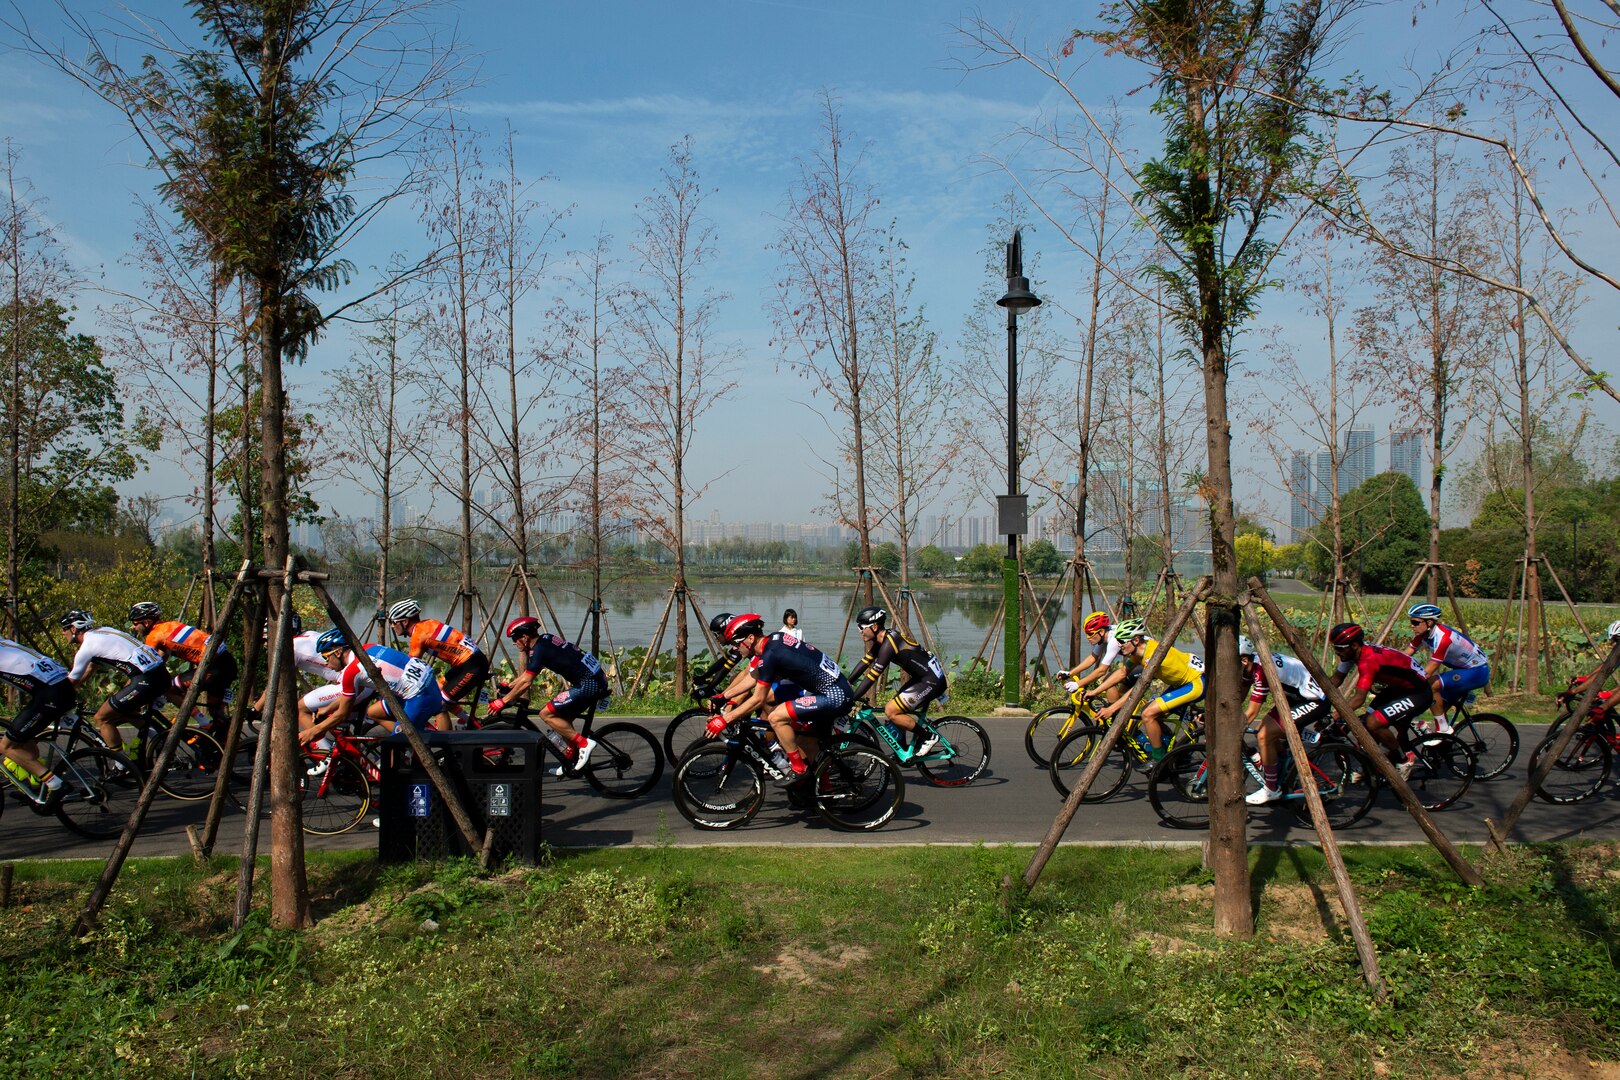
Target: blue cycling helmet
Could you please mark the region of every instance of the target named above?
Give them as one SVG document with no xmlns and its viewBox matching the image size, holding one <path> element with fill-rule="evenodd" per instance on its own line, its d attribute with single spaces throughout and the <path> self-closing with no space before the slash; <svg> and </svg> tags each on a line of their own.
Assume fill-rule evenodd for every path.
<svg viewBox="0 0 1620 1080">
<path fill-rule="evenodd" d="M 318 638 L 316 644 L 316 649 L 318 653 L 324 654 L 330 651 L 346 647 L 348 641 L 342 631 L 334 627 L 323 632 Z"/>
<path fill-rule="evenodd" d="M 1426 603 L 1421 603 L 1409 608 L 1408 615 L 1409 619 L 1439 620 L 1442 614 L 1441 610 L 1437 605 Z"/>
</svg>

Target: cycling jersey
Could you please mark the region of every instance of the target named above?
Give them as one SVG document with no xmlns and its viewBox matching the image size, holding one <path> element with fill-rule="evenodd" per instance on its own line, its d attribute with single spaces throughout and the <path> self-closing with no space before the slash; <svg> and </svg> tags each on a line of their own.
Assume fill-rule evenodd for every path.
<svg viewBox="0 0 1620 1080">
<path fill-rule="evenodd" d="M 1401 690 L 1414 690 L 1427 688 L 1428 684 L 1423 671 L 1414 657 L 1402 651 L 1366 643 L 1362 647 L 1356 663 L 1339 662 L 1335 672 L 1341 675 L 1355 668 L 1359 672 L 1356 687 L 1357 691 L 1368 692 L 1374 685 Z"/>
<path fill-rule="evenodd" d="M 842 684 L 848 693 L 848 684 L 836 661 L 800 640 L 776 632 L 767 638 L 763 649 L 758 655 L 759 664 L 753 668 L 754 677 L 761 682 L 773 683 L 786 680 L 810 692 L 824 692 Z"/>
<path fill-rule="evenodd" d="M 377 667 L 385 682 L 402 700 L 408 700 L 422 693 L 429 682 L 437 689 L 430 666 L 423 660 L 410 657 L 398 650 L 377 644 L 367 644 L 365 650 Z M 373 684 L 357 657 L 352 657 L 340 676 L 341 694 L 346 697 L 354 697 L 362 692 L 373 689 Z"/>
<path fill-rule="evenodd" d="M 1320 701 L 1325 697 L 1324 692 L 1301 662 L 1296 658 L 1279 653 L 1272 653 L 1285 691 L 1290 698 L 1296 697 L 1302 700 Z M 1269 693 L 1270 687 L 1261 664 L 1257 660 L 1253 665 L 1253 681 L 1249 701 L 1256 703 L 1263 702 Z"/>
<path fill-rule="evenodd" d="M 75 683 L 85 678 L 94 664 L 113 668 L 127 675 L 136 675 L 163 667 L 163 659 L 160 653 L 129 634 L 111 627 L 100 627 L 84 631 L 68 675 Z"/>
<path fill-rule="evenodd" d="M 870 650 L 848 675 L 855 697 L 862 697 L 873 684 L 881 682 L 890 663 L 897 664 L 906 675 L 908 685 L 920 682 L 934 683 L 944 688 L 945 674 L 937 658 L 920 644 L 893 630 L 885 631 L 880 639 L 874 638 L 875 652 Z M 784 633 L 783 641 L 790 640 Z M 801 642 L 795 635 L 794 642 Z"/>
<path fill-rule="evenodd" d="M 18 688 L 31 695 L 45 688 L 60 684 L 69 678 L 69 672 L 54 660 L 13 640 L 0 638 L 0 681 Z"/>
<path fill-rule="evenodd" d="M 179 621 L 157 622 L 146 637 L 145 644 L 152 648 L 167 652 L 195 665 L 200 664 L 210 639 L 206 632 Z M 222 639 L 217 650 L 222 653 L 226 651 L 226 644 Z"/>
<path fill-rule="evenodd" d="M 1106 668 L 1119 661 L 1121 656 L 1119 642 L 1109 633 L 1104 635 L 1103 639 L 1092 646 L 1090 655 L 1096 661 L 1097 668 Z"/>
<path fill-rule="evenodd" d="M 550 633 L 539 636 L 528 657 L 526 670 L 535 675 L 544 670 L 550 670 L 572 684 L 603 680 L 603 670 L 597 658 L 574 644 Z"/>
<path fill-rule="evenodd" d="M 292 639 L 293 656 L 296 669 L 314 676 L 330 683 L 339 683 L 342 678 L 342 672 L 327 665 L 316 647 L 320 633 L 315 631 L 307 631 L 296 635 Z"/>
<path fill-rule="evenodd" d="M 412 657 L 420 657 L 427 651 L 451 666 L 463 664 L 480 652 L 477 642 L 449 624 L 435 620 L 423 620 L 416 621 L 410 635 L 408 651 Z"/>
<path fill-rule="evenodd" d="M 1166 647 L 1158 672 L 1157 679 L 1170 686 L 1185 685 L 1200 681 L 1204 675 L 1205 667 L 1203 658 L 1172 647 Z M 1162 644 L 1154 639 L 1146 639 L 1142 644 L 1139 656 L 1132 666 L 1143 670 Z"/>
<path fill-rule="evenodd" d="M 1452 669 L 1470 669 L 1488 665 L 1488 657 L 1482 648 L 1461 632 L 1446 625 L 1438 623 L 1426 633 L 1414 638 L 1414 645 L 1429 652 L 1432 659 Z"/>
</svg>

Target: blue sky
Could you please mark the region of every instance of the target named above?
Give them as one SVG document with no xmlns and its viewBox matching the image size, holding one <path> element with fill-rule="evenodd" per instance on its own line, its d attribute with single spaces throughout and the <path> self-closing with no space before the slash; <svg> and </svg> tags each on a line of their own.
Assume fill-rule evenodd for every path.
<svg viewBox="0 0 1620 1080">
<path fill-rule="evenodd" d="M 1010 182 L 985 159 L 1008 131 L 1055 104 L 1045 84 L 1015 70 L 964 72 L 958 24 L 971 11 L 958 3 L 830 0 L 703 0 L 691 3 L 466 2 L 458 10 L 460 35 L 480 62 L 481 82 L 463 97 L 467 113 L 494 132 L 512 123 L 522 172 L 553 177 L 541 190 L 550 205 L 573 207 L 566 246 L 584 246 L 599 227 L 626 241 L 634 227 L 634 203 L 649 192 L 673 142 L 690 133 L 719 247 L 708 283 L 731 296 L 716 324 L 717 337 L 735 343 L 742 360 L 737 394 L 715 409 L 697 448 L 700 475 L 719 475 L 737 460 L 726 448 L 742 437 L 783 453 L 769 460 L 769 485 L 733 472 L 692 509 L 700 516 L 802 520 L 820 500 L 822 482 L 809 463 L 823 424 L 807 412 L 808 386 L 778 365 L 766 303 L 777 260 L 768 249 L 798 157 L 816 144 L 823 88 L 838 96 L 849 136 L 866 145 L 865 175 L 881 195 L 880 221 L 897 218 L 932 323 L 950 347 L 983 290 L 985 230 Z M 28 174 L 67 238 L 74 258 L 101 285 L 116 289 L 134 285 L 119 259 L 128 246 L 136 196 L 150 197 L 155 176 L 144 167 L 144 150 L 109 109 L 27 56 L 0 53 L 1 135 L 15 139 Z M 1090 5 L 1028 3 L 985 13 L 1002 25 L 1017 25 L 1032 43 L 1059 42 Z M 1349 54 L 1388 63 L 1392 31 L 1404 50 L 1429 47 L 1425 34 L 1446 24 L 1439 14 L 1419 32 L 1386 10 L 1351 42 Z M 1061 301 L 1077 293 L 1074 258 L 1036 227 L 1026 241 L 1043 258 L 1035 289 Z M 378 221 L 350 255 L 362 267 L 414 242 L 415 214 L 402 207 Z M 297 378 L 310 394 L 349 350 L 342 332 L 321 345 Z M 1077 85 L 1100 100 L 1127 88 L 1117 70 L 1100 63 L 1079 74 Z M 173 495 L 187 486 L 172 467 L 159 464 L 127 487 Z M 1287 297 L 1269 298 L 1261 320 L 1281 323 L 1313 348 Z M 1240 478 L 1239 502 L 1282 504 L 1257 472 Z M 56 21 L 53 5 L 27 0 L 20 6 L 41 29 Z M 183 8 L 173 2 L 132 5 L 182 25 Z M 93 330 L 97 295 L 89 289 L 80 298 L 81 317 Z M 368 512 L 332 491 L 324 493 L 335 509 Z M 80 1 L 76 11 L 113 11 L 110 5 Z M 1598 332 L 1613 340 L 1613 320 L 1605 315 Z M 1239 458 L 1255 450 L 1239 430 Z"/>
</svg>

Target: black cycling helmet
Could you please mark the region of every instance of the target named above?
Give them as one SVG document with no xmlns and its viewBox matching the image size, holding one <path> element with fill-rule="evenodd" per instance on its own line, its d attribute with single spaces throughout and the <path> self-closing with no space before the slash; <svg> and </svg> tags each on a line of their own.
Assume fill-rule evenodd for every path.
<svg viewBox="0 0 1620 1080">
<path fill-rule="evenodd" d="M 723 640 L 725 627 L 734 616 L 731 612 L 722 612 L 710 619 L 708 625 L 711 634 Z"/>
<path fill-rule="evenodd" d="M 59 624 L 62 629 L 73 629 L 84 631 L 94 628 L 95 620 L 91 614 L 81 609 L 70 609 L 60 618 Z"/>
<path fill-rule="evenodd" d="M 143 601 L 135 603 L 129 610 L 129 621 L 132 623 L 149 619 L 161 618 L 162 612 L 160 605 L 154 602 Z"/>
<path fill-rule="evenodd" d="M 1356 646 L 1365 644 L 1365 631 L 1361 625 L 1354 623 L 1342 623 L 1334 626 L 1330 631 L 1329 640 L 1333 647 L 1338 648 Z"/>
<path fill-rule="evenodd" d="M 885 609 L 875 606 L 869 606 L 861 610 L 856 617 L 857 626 L 862 629 L 872 626 L 882 629 L 886 626 L 887 613 Z"/>
</svg>

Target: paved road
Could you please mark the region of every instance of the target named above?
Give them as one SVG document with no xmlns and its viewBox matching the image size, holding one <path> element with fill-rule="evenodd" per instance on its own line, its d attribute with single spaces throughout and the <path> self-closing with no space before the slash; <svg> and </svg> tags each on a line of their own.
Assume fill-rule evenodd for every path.
<svg viewBox="0 0 1620 1080">
<path fill-rule="evenodd" d="M 817 819 L 790 812 L 782 795 L 774 790 L 757 818 L 742 830 L 716 833 L 694 829 L 677 813 L 670 798 L 668 771 L 653 794 L 629 803 L 598 796 L 581 781 L 551 781 L 542 794 L 543 836 L 551 846 L 565 848 L 666 842 L 676 846 L 724 844 L 960 844 L 972 842 L 1034 844 L 1043 838 L 1061 804 L 1045 772 L 1034 767 L 1022 750 L 1022 720 L 984 718 L 993 742 L 993 762 L 983 777 L 967 789 L 937 789 L 909 772 L 905 802 L 897 819 L 879 833 L 855 836 L 830 829 Z M 1064 843 L 1121 844 L 1180 844 L 1200 842 L 1201 834 L 1164 828 L 1146 800 L 1143 782 L 1136 778 L 1112 801 L 1081 806 Z M 12 803 L 0 820 L 0 858 L 99 857 L 112 843 L 82 841 L 56 823 Z M 1520 822 L 1517 839 L 1620 838 L 1620 799 L 1602 798 L 1573 807 L 1557 807 L 1533 799 Z M 1455 842 L 1484 842 L 1484 816 L 1499 818 L 1524 781 L 1524 748 L 1520 759 L 1502 780 L 1476 784 L 1457 805 L 1436 816 L 1441 827 Z M 159 796 L 135 855 L 183 854 L 189 850 L 183 826 L 201 821 L 206 803 L 180 803 Z M 1384 791 L 1368 818 L 1340 834 L 1344 842 L 1422 842 L 1421 831 L 1390 794 Z M 1270 808 L 1250 814 L 1251 836 L 1258 841 L 1312 840 L 1314 833 L 1295 824 L 1290 810 Z M 309 849 L 361 849 L 376 844 L 376 830 L 364 827 L 339 837 L 307 837 Z M 218 851 L 239 852 L 243 816 L 233 811 L 223 823 Z M 1544 729 L 1521 728 L 1522 747 L 1532 746 Z M 660 721 L 641 719 L 650 729 Z"/>
</svg>

